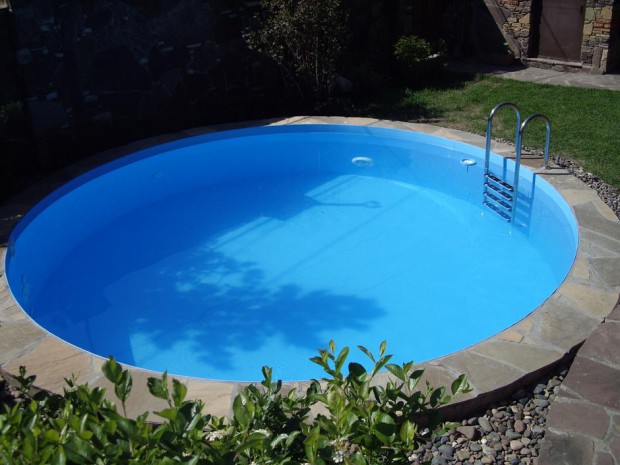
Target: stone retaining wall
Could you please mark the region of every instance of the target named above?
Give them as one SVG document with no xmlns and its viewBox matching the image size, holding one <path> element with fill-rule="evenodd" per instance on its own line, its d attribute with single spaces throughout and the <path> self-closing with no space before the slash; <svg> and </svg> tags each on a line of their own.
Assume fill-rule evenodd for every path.
<svg viewBox="0 0 620 465">
<path fill-rule="evenodd" d="M 594 72 L 606 72 L 611 69 L 610 65 L 616 60 L 609 60 L 609 47 L 613 37 L 619 33 L 617 24 L 619 20 L 613 21 L 614 12 L 619 9 L 616 0 L 585 0 L 585 15 L 581 56 L 582 67 L 586 70 Z M 533 14 L 534 0 L 484 0 L 486 5 L 492 13 L 496 22 L 503 32 L 513 52 L 517 57 L 530 58 L 532 54 L 535 29 L 531 23 L 536 20 Z"/>
<path fill-rule="evenodd" d="M 599 70 L 603 72 L 607 70 L 608 54 L 611 35 L 611 31 L 613 7 L 614 0 L 589 0 L 587 3 L 583 32 L 583 37 L 581 59 L 583 63 L 589 65 L 594 71 Z"/>
<path fill-rule="evenodd" d="M 56 4 L 45 0 L 34 0 L 13 5 L 18 41 L 17 57 L 23 73 L 35 138 L 39 141 L 40 165 L 52 169 L 63 166 L 74 157 L 174 127 L 186 127 L 207 122 L 242 119 L 269 113 L 278 99 L 278 73 L 243 45 L 241 35 L 246 17 L 253 13 L 252 7 L 240 3 L 235 9 L 212 8 L 211 3 L 200 0 L 169 1 L 163 0 L 148 2 L 143 6 L 119 0 L 84 2 L 72 0 Z"/>
<path fill-rule="evenodd" d="M 531 16 L 531 0 L 485 0 L 485 3 L 491 12 L 496 11 L 493 16 L 507 38 L 513 37 L 514 41 L 507 40 L 515 56 L 520 57 L 528 56 L 528 51 L 530 46 Z M 515 45 L 518 47 L 516 50 Z"/>
</svg>

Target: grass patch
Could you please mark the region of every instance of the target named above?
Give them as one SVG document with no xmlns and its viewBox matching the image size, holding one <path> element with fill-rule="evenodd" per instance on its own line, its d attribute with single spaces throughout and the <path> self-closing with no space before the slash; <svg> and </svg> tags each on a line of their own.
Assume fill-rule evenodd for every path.
<svg viewBox="0 0 620 465">
<path fill-rule="evenodd" d="M 613 186 L 620 189 L 620 132 L 617 127 L 620 120 L 620 92 L 530 83 L 485 76 L 449 75 L 435 86 L 415 90 L 397 87 L 382 90 L 364 101 L 356 101 L 349 106 L 346 112 L 353 115 L 409 121 L 426 122 L 485 135 L 487 115 L 495 105 L 504 101 L 511 101 L 519 105 L 523 118 L 535 113 L 543 113 L 550 119 L 552 127 L 550 152 L 575 161 Z M 514 141 L 515 115 L 511 109 L 501 109 L 494 120 L 493 137 Z M 543 148 L 545 131 L 543 120 L 535 120 L 527 127 L 523 142 L 524 147 Z"/>
</svg>

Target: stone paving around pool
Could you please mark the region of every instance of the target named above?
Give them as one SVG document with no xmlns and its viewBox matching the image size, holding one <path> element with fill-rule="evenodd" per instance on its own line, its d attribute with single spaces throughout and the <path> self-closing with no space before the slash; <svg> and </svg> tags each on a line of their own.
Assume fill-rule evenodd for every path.
<svg viewBox="0 0 620 465">
<path fill-rule="evenodd" d="M 506 397 L 518 387 L 531 382 L 559 361 L 576 352 L 585 340 L 549 416 L 550 437 L 543 444 L 539 465 L 598 463 L 602 465 L 620 463 L 620 361 L 618 357 L 620 320 L 618 301 L 620 290 L 620 222 L 594 191 L 563 169 L 553 166 L 547 170 L 540 170 L 542 159 L 524 156 L 523 162 L 554 186 L 572 207 L 579 223 L 579 247 L 574 265 L 561 287 L 530 315 L 497 335 L 454 354 L 424 363 L 425 376 L 433 385 L 449 385 L 461 372 L 468 375 L 473 391 L 449 406 L 446 414 L 453 417 L 464 416 L 480 407 Z M 87 382 L 95 386 L 111 387 L 100 372 L 104 359 L 67 344 L 38 327 L 20 308 L 9 291 L 4 273 L 4 259 L 9 233 L 22 216 L 41 198 L 67 181 L 103 163 L 140 149 L 185 137 L 244 126 L 276 124 L 339 124 L 377 126 L 422 132 L 484 147 L 485 141 L 482 136 L 429 125 L 358 118 L 330 117 L 297 117 L 285 119 L 199 128 L 145 140 L 99 154 L 70 167 L 14 198 L 12 203 L 0 207 L 0 360 L 2 375 L 8 377 L 17 373 L 20 365 L 26 366 L 30 374 L 36 374 L 38 387 L 61 393 L 66 379 L 74 374 L 79 382 Z M 218 415 L 229 415 L 232 400 L 242 384 L 181 377 L 177 377 L 188 385 L 189 396 L 204 399 L 207 412 Z M 145 381 L 154 373 L 132 368 L 134 391 L 128 403 L 128 415 L 165 408 L 163 401 L 153 398 L 148 392 Z M 514 157 L 514 147 L 494 142 L 491 149 L 500 155 Z M 303 388 L 307 383 L 287 383 L 289 388 Z"/>
<path fill-rule="evenodd" d="M 620 463 L 620 350 L 620 305 L 618 305 L 586 341 L 579 351 L 564 382 L 550 408 L 547 420 L 547 431 L 541 446 L 539 465 L 581 465 L 585 464 L 606 465 L 616 465 Z"/>
</svg>

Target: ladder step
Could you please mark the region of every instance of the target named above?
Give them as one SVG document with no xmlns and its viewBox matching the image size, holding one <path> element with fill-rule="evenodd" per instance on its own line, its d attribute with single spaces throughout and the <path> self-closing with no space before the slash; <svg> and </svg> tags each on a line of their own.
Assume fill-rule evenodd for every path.
<svg viewBox="0 0 620 465">
<path fill-rule="evenodd" d="M 518 205 L 523 207 L 524 208 L 531 208 L 532 204 L 532 200 L 528 198 L 524 198 L 518 197 L 517 199 L 517 203 Z"/>
<path fill-rule="evenodd" d="M 513 198 L 513 196 L 495 185 L 488 182 L 484 183 L 485 188 L 490 189 L 495 193 L 502 196 L 502 197 L 508 201 L 512 202 Z"/>
<path fill-rule="evenodd" d="M 505 212 L 500 209 L 495 205 L 485 200 L 483 203 L 485 205 L 501 217 L 506 221 L 509 222 L 511 221 L 511 217 Z"/>
<path fill-rule="evenodd" d="M 514 189 L 512 185 L 502 180 L 498 177 L 491 173 L 487 173 L 483 176 L 489 180 L 502 187 L 508 191 L 510 192 L 514 192 Z"/>
<path fill-rule="evenodd" d="M 509 212 L 513 211 L 512 210 L 512 206 L 492 193 L 490 192 L 484 192 L 484 197 L 491 200 L 508 211 Z"/>
</svg>

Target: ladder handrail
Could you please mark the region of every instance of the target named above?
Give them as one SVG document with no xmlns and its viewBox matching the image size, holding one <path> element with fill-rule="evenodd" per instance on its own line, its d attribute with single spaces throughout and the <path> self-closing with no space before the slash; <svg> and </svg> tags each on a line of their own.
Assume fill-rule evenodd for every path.
<svg viewBox="0 0 620 465">
<path fill-rule="evenodd" d="M 517 121 L 515 135 L 515 146 L 520 142 L 520 138 L 521 116 L 520 110 L 518 106 L 511 102 L 507 101 L 499 104 L 494 107 L 491 111 L 487 120 L 486 146 L 485 159 L 485 174 L 489 173 L 490 159 L 490 147 L 491 143 L 492 121 L 497 111 L 504 106 L 508 106 L 514 109 L 516 113 Z"/>
<path fill-rule="evenodd" d="M 516 195 L 518 191 L 519 174 L 522 148 L 522 137 L 527 126 L 533 119 L 540 118 L 545 122 L 546 128 L 546 134 L 543 169 L 548 169 L 548 160 L 550 140 L 551 130 L 551 124 L 547 116 L 543 114 L 537 113 L 529 116 L 521 125 L 519 129 L 519 137 L 517 138 L 516 151 L 515 167 L 513 187 L 515 192 L 515 204 L 516 202 Z M 514 221 L 516 212 L 516 208 L 513 208 L 512 215 L 512 221 Z"/>
<path fill-rule="evenodd" d="M 539 113 L 530 115 L 522 124 L 520 109 L 516 104 L 506 101 L 495 106 L 490 113 L 487 122 L 484 178 L 483 203 L 496 212 L 507 221 L 514 223 L 517 209 L 519 193 L 519 181 L 523 135 L 528 124 L 536 118 L 542 119 L 546 125 L 546 137 L 543 168 L 548 169 L 549 150 L 551 130 L 551 124 L 547 116 Z M 514 178 L 512 186 L 507 180 L 506 166 L 504 163 L 504 174 L 496 176 L 490 169 L 490 156 L 492 125 L 493 119 L 498 110 L 507 105 L 516 111 L 515 152 Z M 500 197 L 496 196 L 493 191 L 497 192 Z"/>
<path fill-rule="evenodd" d="M 543 168 L 548 170 L 549 148 L 550 144 L 551 128 L 551 124 L 549 119 L 546 115 L 539 113 L 528 116 L 521 126 L 519 131 L 520 135 L 518 149 L 520 155 L 521 148 L 521 141 L 524 131 L 526 127 L 533 119 L 538 118 L 542 119 L 545 123 L 546 127 L 546 136 L 544 154 L 544 161 Z"/>
</svg>

